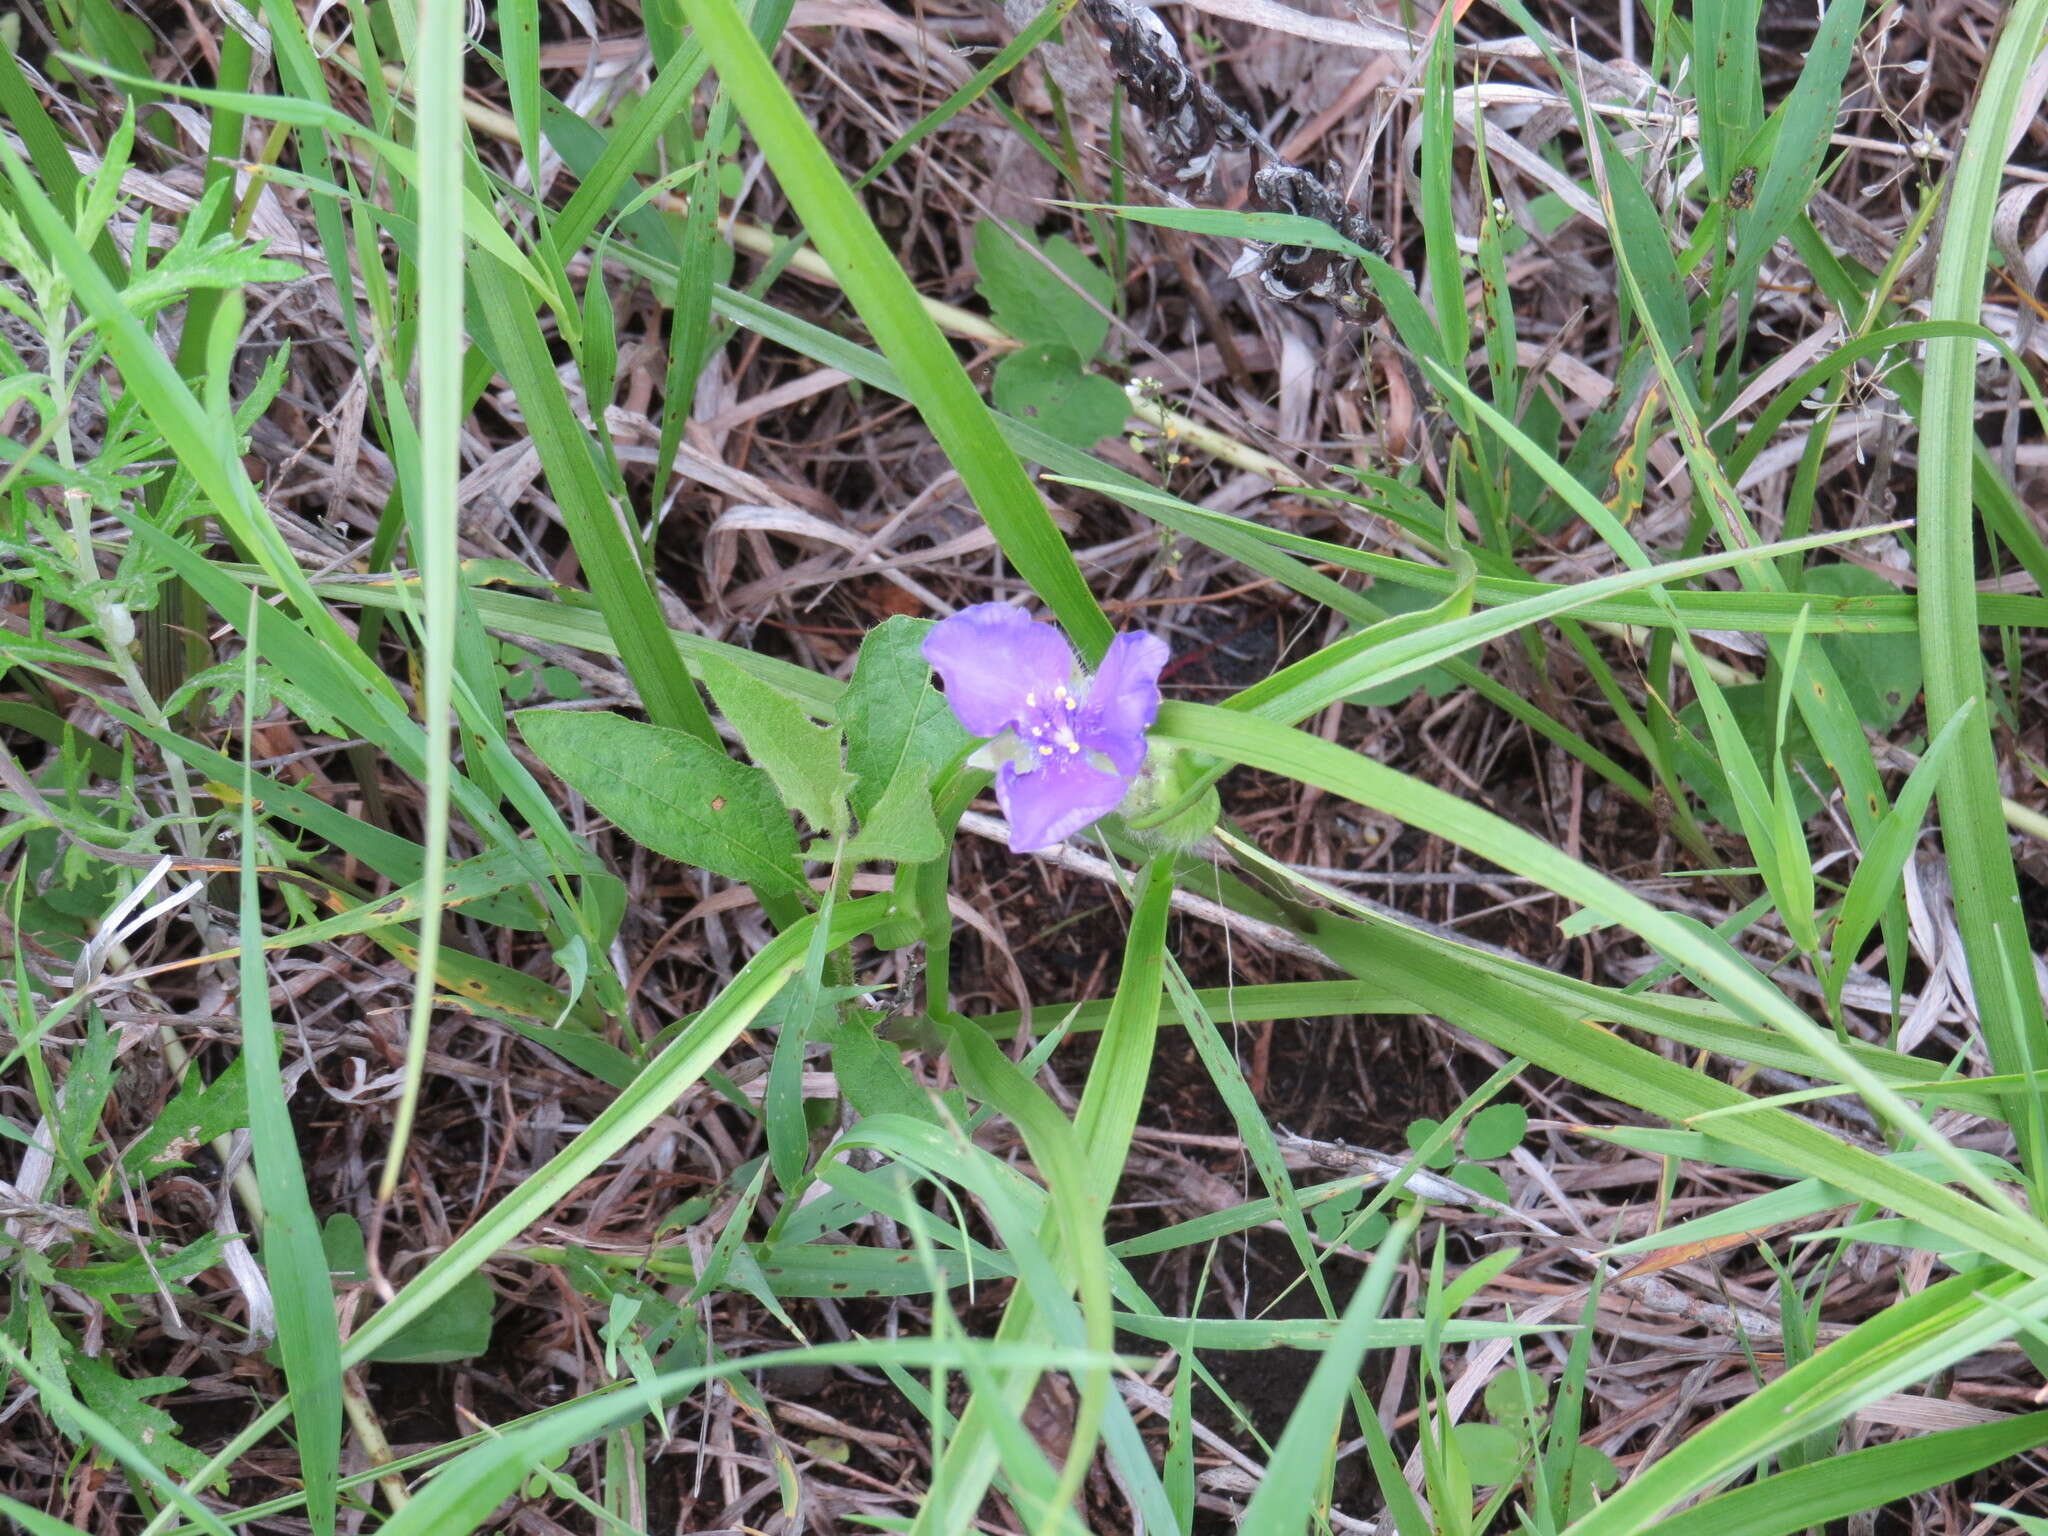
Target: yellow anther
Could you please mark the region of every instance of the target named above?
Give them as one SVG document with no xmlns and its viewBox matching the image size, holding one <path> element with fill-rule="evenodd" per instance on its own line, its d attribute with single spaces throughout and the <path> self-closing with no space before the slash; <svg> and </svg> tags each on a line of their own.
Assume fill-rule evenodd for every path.
<svg viewBox="0 0 2048 1536">
<path fill-rule="evenodd" d="M 1053 755 L 1054 749 L 1051 745 L 1040 745 L 1039 752 L 1044 756 L 1049 756 Z"/>
</svg>

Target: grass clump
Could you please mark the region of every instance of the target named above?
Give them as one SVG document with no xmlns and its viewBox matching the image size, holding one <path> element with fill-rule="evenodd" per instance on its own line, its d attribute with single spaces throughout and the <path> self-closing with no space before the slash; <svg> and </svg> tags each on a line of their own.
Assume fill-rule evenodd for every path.
<svg viewBox="0 0 2048 1536">
<path fill-rule="evenodd" d="M 1972 9 L 1946 29 L 1907 5 L 1650 7 L 1614 36 L 1562 3 L 1345 16 L 1140 12 L 1110 0 L 1005 15 L 699 1 L 650 8 L 397 5 L 208 14 L 100 0 L 0 20 L 0 866 L 6 891 L 1 1516 L 28 1532 L 841 1530 L 1573 1532 L 2034 1528 L 2048 1288 L 2039 667 L 2048 556 L 2038 525 L 2038 75 L 2048 0 Z M 948 649 L 959 612 L 994 602 L 1047 618 Z"/>
</svg>

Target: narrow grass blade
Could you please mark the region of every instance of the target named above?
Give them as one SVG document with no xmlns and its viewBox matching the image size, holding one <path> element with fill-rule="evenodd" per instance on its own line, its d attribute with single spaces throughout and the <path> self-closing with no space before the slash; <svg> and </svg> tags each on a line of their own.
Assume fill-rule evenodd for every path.
<svg viewBox="0 0 2048 1536">
<path fill-rule="evenodd" d="M 1153 739 L 1300 779 L 1400 818 L 1538 881 L 1632 931 L 1687 968 L 1728 1005 L 1781 1031 L 1838 1079 L 1854 1086 L 1875 1109 L 1943 1159 L 1946 1169 L 1984 1202 L 1979 1208 L 1941 1185 L 1892 1172 L 1884 1179 L 1891 1192 L 1872 1196 L 1903 1210 L 1902 1199 L 1936 1214 L 1930 1222 L 2033 1272 L 2048 1273 L 2048 1234 L 1931 1128 L 1910 1105 L 1849 1051 L 1797 1009 L 1747 962 L 1710 935 L 1677 920 L 1533 836 L 1446 793 L 1319 738 L 1225 711 L 1173 703 L 1162 709 Z M 1883 1165 L 1848 1156 L 1849 1149 L 1813 1131 L 1823 1145 L 1829 1179 L 1854 1189 Z M 1547 1051 L 1514 1045 L 1507 1048 L 1541 1063 Z M 1800 1123 L 1785 1116 L 1779 1134 Z"/>
<path fill-rule="evenodd" d="M 1413 1201 L 1399 1215 L 1382 1242 L 1288 1422 L 1258 1488 L 1239 1523 L 1243 1530 L 1275 1533 L 1311 1530 L 1316 1493 L 1372 1331 L 1377 1323 L 1425 1207 Z"/>
<path fill-rule="evenodd" d="M 585 1130 L 432 1260 L 350 1338 L 343 1352 L 344 1364 L 357 1364 L 436 1304 L 458 1282 L 550 1210 L 585 1177 L 628 1144 L 673 1105 L 677 1097 L 721 1055 L 804 963 L 816 917 L 806 917 L 781 933 L 750 960 L 719 995 Z M 835 905 L 828 945 L 843 945 L 886 914 L 884 898 L 867 897 Z"/>
<path fill-rule="evenodd" d="M 19 1524 L 27 1536 L 88 1536 L 76 1526 L 46 1514 L 5 1496 L 0 1496 L 0 1512 Z"/>
<path fill-rule="evenodd" d="M 786 1367 L 876 1364 L 884 1358 L 904 1369 L 960 1369 L 973 1362 L 986 1369 L 1053 1368 L 1076 1371 L 1105 1370 L 1118 1363 L 1113 1355 L 1047 1345 L 1015 1346 L 958 1338 L 943 1341 L 902 1338 L 879 1343 L 866 1341 L 775 1351 L 664 1374 L 626 1388 L 577 1400 L 529 1419 L 523 1426 L 484 1442 L 448 1464 L 404 1509 L 381 1527 L 381 1536 L 470 1536 L 531 1471 L 646 1414 L 655 1405 L 678 1401 L 709 1381 Z M 226 1533 L 215 1521 L 205 1528 Z"/>
<path fill-rule="evenodd" d="M 1859 1407 L 1935 1374 L 1946 1366 L 1996 1344 L 2048 1312 L 2048 1280 L 2021 1281 L 2012 1275 L 1990 1280 L 1975 1274 L 1956 1276 L 1898 1302 L 1732 1408 L 1690 1437 L 1569 1528 L 1569 1536 L 1618 1536 L 1642 1530 L 1672 1505 L 1737 1473 L 1780 1448 L 1846 1417 Z"/>
<path fill-rule="evenodd" d="M 985 406 L 855 195 L 849 190 L 815 132 L 729 0 L 684 0 L 684 10 L 720 78 L 774 168 L 813 242 L 835 271 L 1005 551 L 1091 663 L 1099 659 L 1113 632 L 1017 457 L 1004 445 Z"/>
<path fill-rule="evenodd" d="M 1967 1477 L 1972 1473 L 2048 1444 L 2048 1414 L 2032 1413 L 1993 1423 L 1920 1435 L 1843 1455 L 1775 1475 L 1707 1500 L 1656 1524 L 1657 1536 L 1783 1536 L 1807 1528 L 1816 1528 Z"/>
<path fill-rule="evenodd" d="M 2000 779 L 1978 627 L 1971 474 L 1976 438 L 1976 350 L 1961 337 L 1929 340 L 1921 418 L 1918 517 L 1922 644 L 1928 730 L 1938 733 L 1965 710 L 1971 712 L 1937 782 L 1936 795 L 1956 913 L 1993 1068 L 2008 1073 L 2048 1061 L 2048 1031 L 2021 913 L 2016 871 L 1999 807 Z M 2016 0 L 2006 15 L 1955 163 L 1932 296 L 1931 319 L 1957 322 L 1979 321 L 1991 227 L 2022 89 L 2048 24 L 2048 0 Z M 2048 1148 L 2014 1116 L 2025 1160 L 2037 1187 L 2048 1172 Z M 2006 976 L 2025 978 L 2023 986 L 2007 986 Z"/>
<path fill-rule="evenodd" d="M 261 914 L 262 884 L 254 861 L 258 844 L 254 787 L 248 763 L 254 759 L 253 721 L 245 716 L 240 838 L 239 957 L 240 1017 L 253 1161 L 261 1200 L 261 1254 L 277 1311 L 279 1347 L 292 1406 L 299 1466 L 304 1480 L 308 1517 L 317 1536 L 333 1536 L 342 1429 L 342 1373 L 335 1301 L 319 1226 L 309 1198 L 290 1111 L 286 1103 L 275 1028 L 269 1005 L 269 981 Z M 255 697 L 255 647 L 245 650 L 245 697 Z M 251 594 L 252 628 L 263 607 Z M 430 900 L 438 908 L 438 881 Z"/>
<path fill-rule="evenodd" d="M 436 989 L 449 832 L 452 767 L 451 730 L 457 599 L 457 488 L 462 417 L 465 300 L 462 220 L 465 147 L 461 116 L 463 29 L 452 5 L 422 9 L 417 57 L 419 80 L 420 251 L 418 255 L 420 420 L 417 482 L 410 505 L 412 554 L 421 572 L 422 704 L 425 768 L 422 878 L 426 889 L 419 930 L 418 968 L 407 1028 L 403 1086 L 378 1187 L 379 1199 L 389 1201 L 399 1185 L 425 1071 Z M 331 1517 L 331 1479 L 325 1491 Z"/>
</svg>

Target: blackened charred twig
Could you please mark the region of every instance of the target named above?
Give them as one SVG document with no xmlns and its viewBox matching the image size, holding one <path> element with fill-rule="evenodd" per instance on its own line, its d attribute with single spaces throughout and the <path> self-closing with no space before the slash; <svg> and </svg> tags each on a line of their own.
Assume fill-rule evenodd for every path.
<svg viewBox="0 0 2048 1536">
<path fill-rule="evenodd" d="M 1111 65 L 1151 127 L 1160 154 L 1178 180 L 1202 182 L 1209 178 L 1219 148 L 1239 149 L 1263 141 L 1249 122 L 1226 103 L 1187 66 L 1175 37 L 1152 9 L 1133 0 L 1085 0 L 1084 7 L 1107 39 Z"/>
<path fill-rule="evenodd" d="M 1298 245 L 1276 245 L 1265 249 L 1258 262 L 1262 285 L 1275 297 L 1289 302 L 1308 294 L 1331 303 L 1346 320 L 1364 321 L 1374 318 L 1379 310 L 1366 272 L 1359 260 L 1339 252 Z M 1311 217 L 1331 227 L 1359 246 L 1385 258 L 1392 250 L 1391 242 L 1380 229 L 1322 181 L 1301 167 L 1278 162 L 1260 169 L 1254 177 L 1254 194 L 1268 211 Z"/>
<path fill-rule="evenodd" d="M 1111 66 L 1150 125 L 1160 158 L 1178 181 L 1204 186 L 1210 181 L 1220 149 L 1250 149 L 1268 161 L 1252 178 L 1253 199 L 1262 210 L 1316 218 L 1376 255 L 1386 256 L 1393 248 L 1384 234 L 1323 179 L 1303 167 L 1285 161 L 1243 115 L 1227 104 L 1190 69 L 1172 32 L 1142 0 L 1083 0 L 1083 8 L 1106 36 Z M 1256 271 L 1267 292 L 1285 303 L 1312 297 L 1329 302 L 1347 321 L 1370 321 L 1380 312 L 1367 274 L 1356 258 L 1312 247 L 1250 243 L 1238 276 Z"/>
</svg>

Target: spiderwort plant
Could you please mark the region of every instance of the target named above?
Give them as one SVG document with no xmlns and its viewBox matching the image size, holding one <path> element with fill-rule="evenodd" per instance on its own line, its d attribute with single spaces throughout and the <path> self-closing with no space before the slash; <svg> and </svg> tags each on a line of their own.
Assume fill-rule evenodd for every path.
<svg viewBox="0 0 2048 1536">
<path fill-rule="evenodd" d="M 1004 603 L 972 605 L 933 626 L 922 645 L 923 654 L 943 679 L 950 707 L 970 735 L 1006 739 L 1012 750 L 996 771 L 996 794 L 1010 825 L 1010 848 L 1017 853 L 1049 849 L 1118 807 L 1139 777 L 1147 753 L 1147 734 L 1162 701 L 1157 679 L 1170 654 L 1166 643 L 1154 635 L 1127 632 L 1113 640 L 1094 676 L 1082 675 L 1073 649 L 1055 629 Z"/>
</svg>

